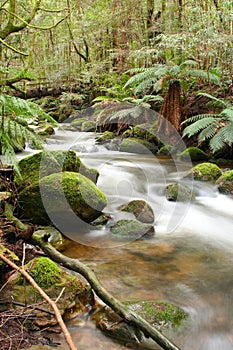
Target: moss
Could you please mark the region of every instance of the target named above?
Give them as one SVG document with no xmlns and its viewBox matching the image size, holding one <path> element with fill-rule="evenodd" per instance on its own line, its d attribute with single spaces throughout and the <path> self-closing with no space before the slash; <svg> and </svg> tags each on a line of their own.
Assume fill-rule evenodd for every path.
<svg viewBox="0 0 233 350">
<path fill-rule="evenodd" d="M 193 177 L 194 180 L 205 181 L 214 181 L 221 176 L 222 173 L 220 168 L 215 164 L 206 162 L 207 163 L 202 163 L 195 166 L 184 175 L 184 177 Z"/>
<path fill-rule="evenodd" d="M 142 200 L 133 200 L 128 203 L 120 206 L 119 209 L 119 210 L 129 212 L 134 214 L 134 215 L 137 219 L 138 220 L 144 223 L 153 223 L 154 221 L 154 215 L 153 210 L 149 204 L 146 201 Z"/>
<path fill-rule="evenodd" d="M 151 155 L 151 153 L 155 153 L 155 149 L 154 145 L 147 141 L 139 139 L 133 138 L 128 138 L 123 140 L 120 146 L 120 149 L 118 149 L 122 152 L 125 152 L 141 154 L 146 154 Z"/>
<path fill-rule="evenodd" d="M 184 185 L 176 183 L 172 184 L 170 184 L 166 186 L 165 193 L 167 200 L 172 201 L 179 201 L 184 202 L 189 201 L 194 199 L 195 197 L 191 189 L 188 187 Z"/>
<path fill-rule="evenodd" d="M 88 119 L 86 118 L 81 117 L 79 118 L 75 118 L 75 119 L 71 121 L 70 125 L 75 127 L 76 129 L 81 130 L 82 125 L 84 122 L 88 122 Z"/>
<path fill-rule="evenodd" d="M 134 239 L 138 239 L 144 237 L 150 237 L 154 235 L 154 228 L 153 226 L 148 224 L 142 223 L 136 220 L 126 220 L 122 219 L 124 220 L 120 220 L 113 225 L 110 229 L 111 232 L 115 235 L 119 237 L 129 239 L 133 238 Z"/>
<path fill-rule="evenodd" d="M 16 174 L 15 181 L 18 187 L 24 187 L 30 185 L 35 182 L 38 182 L 43 176 L 47 176 L 53 173 L 64 171 L 80 172 L 84 175 L 89 178 L 94 182 L 96 182 L 99 175 L 98 171 L 94 169 L 90 169 L 85 166 L 77 155 L 75 151 L 70 150 L 66 151 L 47 151 L 39 152 L 31 156 L 24 158 L 18 162 L 18 167 L 22 176 L 20 177 Z"/>
<path fill-rule="evenodd" d="M 54 128 L 51 126 L 46 126 L 42 128 L 40 127 L 38 131 L 36 131 L 37 134 L 43 136 L 51 135 L 54 134 Z"/>
<path fill-rule="evenodd" d="M 83 122 L 81 127 L 81 131 L 84 132 L 94 132 L 96 129 L 96 123 L 91 121 L 85 121 L 87 122 Z"/>
<path fill-rule="evenodd" d="M 94 220 L 101 214 L 101 210 L 106 206 L 107 200 L 103 193 L 99 190 L 93 182 L 81 174 L 72 172 L 63 172 L 62 175 L 58 173 L 52 174 L 41 179 L 40 182 L 36 182 L 22 190 L 19 195 L 19 201 L 24 211 L 24 217 L 32 220 L 33 223 L 42 225 L 46 225 L 50 223 L 47 213 L 60 213 L 64 218 L 70 209 L 64 202 L 64 194 L 67 201 L 74 213 L 83 220 L 89 222 Z M 44 200 L 46 201 L 47 205 L 45 211 L 41 196 L 40 190 L 43 189 Z"/>
<path fill-rule="evenodd" d="M 147 134 L 148 124 L 142 124 L 134 126 L 133 131 L 134 138 L 135 137 L 145 139 L 147 138 Z"/>
<path fill-rule="evenodd" d="M 190 161 L 190 159 L 195 162 L 201 161 L 205 161 L 209 159 L 209 156 L 203 151 L 197 147 L 189 147 L 179 154 L 179 159 L 183 161 Z"/>
<path fill-rule="evenodd" d="M 30 274 L 38 285 L 43 289 L 47 289 L 52 286 L 57 285 L 61 280 L 61 270 L 53 261 L 46 257 L 41 257 L 33 260 L 33 265 L 28 267 L 29 271 L 30 269 Z"/>
<path fill-rule="evenodd" d="M 163 146 L 159 149 L 158 154 L 159 155 L 169 156 L 177 153 L 177 151 L 175 147 L 171 145 L 165 145 Z"/>
<path fill-rule="evenodd" d="M 112 140 L 115 136 L 115 134 L 114 133 L 109 131 L 105 131 L 102 135 L 96 138 L 96 142 L 101 144 L 106 142 L 107 141 Z"/>
<path fill-rule="evenodd" d="M 219 192 L 225 194 L 233 195 L 233 170 L 231 170 L 226 172 L 219 177 L 216 182 Z"/>
<path fill-rule="evenodd" d="M 130 309 L 134 311 L 144 318 L 153 325 L 160 326 L 165 325 L 174 327 L 179 325 L 188 315 L 182 309 L 167 302 L 157 301 L 138 301 L 140 302 L 129 303 Z"/>
<path fill-rule="evenodd" d="M 5 256 L 9 258 L 11 260 L 15 261 L 19 261 L 19 259 L 15 254 L 15 253 L 10 250 L 4 246 L 4 245 L 0 243 L 0 253 Z M 6 264 L 5 263 L 4 261 L 0 259 L 0 267 Z"/>
</svg>

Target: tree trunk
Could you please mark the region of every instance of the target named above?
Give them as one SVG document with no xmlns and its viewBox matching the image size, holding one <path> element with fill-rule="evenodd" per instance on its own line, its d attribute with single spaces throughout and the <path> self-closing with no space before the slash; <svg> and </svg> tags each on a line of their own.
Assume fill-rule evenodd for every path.
<svg viewBox="0 0 233 350">
<path fill-rule="evenodd" d="M 166 141 L 167 144 L 177 145 L 178 141 L 180 129 L 180 125 L 182 121 L 181 118 L 181 87 L 179 79 L 174 81 L 170 82 L 167 94 L 165 96 L 163 104 L 161 108 L 160 113 L 158 124 L 158 132 L 162 139 L 163 144 Z"/>
</svg>

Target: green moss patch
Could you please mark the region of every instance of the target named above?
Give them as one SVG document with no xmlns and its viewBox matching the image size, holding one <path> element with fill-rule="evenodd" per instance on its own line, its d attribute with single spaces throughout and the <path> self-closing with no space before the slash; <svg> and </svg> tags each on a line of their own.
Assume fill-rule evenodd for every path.
<svg viewBox="0 0 233 350">
<path fill-rule="evenodd" d="M 189 147 L 179 154 L 179 159 L 183 161 L 191 161 L 189 160 L 196 162 L 201 161 L 205 161 L 209 159 L 209 156 L 203 151 L 197 147 Z"/>
<path fill-rule="evenodd" d="M 186 173 L 184 177 L 193 177 L 194 180 L 205 181 L 214 181 L 221 176 L 222 173 L 220 168 L 215 164 L 206 162 L 207 163 L 202 163 L 195 166 L 190 170 Z"/>
<path fill-rule="evenodd" d="M 120 149 L 118 149 L 122 152 L 134 153 L 141 154 L 146 154 L 150 155 L 156 151 L 154 145 L 147 141 L 139 139 L 133 138 L 128 138 L 123 140 L 120 146 Z"/>
<path fill-rule="evenodd" d="M 233 195 L 233 170 L 231 170 L 226 172 L 217 179 L 216 183 L 218 187 L 219 192 L 225 194 Z"/>
</svg>

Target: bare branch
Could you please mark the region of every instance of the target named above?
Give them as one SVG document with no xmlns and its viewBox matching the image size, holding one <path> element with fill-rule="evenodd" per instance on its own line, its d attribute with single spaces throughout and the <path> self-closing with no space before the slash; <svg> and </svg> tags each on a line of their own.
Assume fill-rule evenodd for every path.
<svg viewBox="0 0 233 350">
<path fill-rule="evenodd" d="M 71 350 L 77 350 L 77 349 L 65 324 L 63 320 L 60 312 L 56 304 L 38 285 L 35 281 L 24 269 L 19 267 L 6 257 L 2 254 L 0 254 L 0 259 L 1 259 L 15 270 L 21 273 L 29 282 L 48 303 L 53 309 L 58 323 L 65 337 L 67 343 L 70 349 Z"/>
</svg>

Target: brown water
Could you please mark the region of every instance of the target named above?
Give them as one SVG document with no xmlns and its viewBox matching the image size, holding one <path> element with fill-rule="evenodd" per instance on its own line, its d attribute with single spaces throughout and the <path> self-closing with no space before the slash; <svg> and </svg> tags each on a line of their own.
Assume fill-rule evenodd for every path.
<svg viewBox="0 0 233 350">
<path fill-rule="evenodd" d="M 167 202 L 164 196 L 164 188 L 167 183 L 180 178 L 187 165 L 183 164 L 178 166 L 176 162 L 151 156 L 141 156 L 110 151 L 103 148 L 94 146 L 93 134 L 67 133 L 60 132 L 48 142 L 48 149 L 68 149 L 80 144 L 86 146 L 86 152 L 78 153 L 85 164 L 99 169 L 101 174 L 97 184 L 108 197 L 109 203 L 106 211 L 115 216 L 117 206 L 134 198 L 144 198 L 151 204 L 155 213 L 155 237 L 147 241 L 113 242 L 109 238 L 107 230 L 94 230 L 80 234 L 78 227 L 67 235 L 74 240 L 65 253 L 68 257 L 77 258 L 93 268 L 104 287 L 121 300 L 155 299 L 168 301 L 184 308 L 189 314 L 188 323 L 178 332 L 169 331 L 168 337 L 183 350 L 233 350 L 233 344 L 233 229 L 233 199 L 219 194 L 213 185 L 194 183 L 198 196 L 194 203 L 183 204 Z M 79 350 L 110 349 L 116 350 L 131 348 L 115 342 L 101 333 L 85 315 L 82 320 L 76 319 L 69 323 L 71 333 Z M 150 344 L 150 349 L 161 349 L 156 344 Z M 63 341 L 62 350 L 67 348 Z"/>
</svg>

